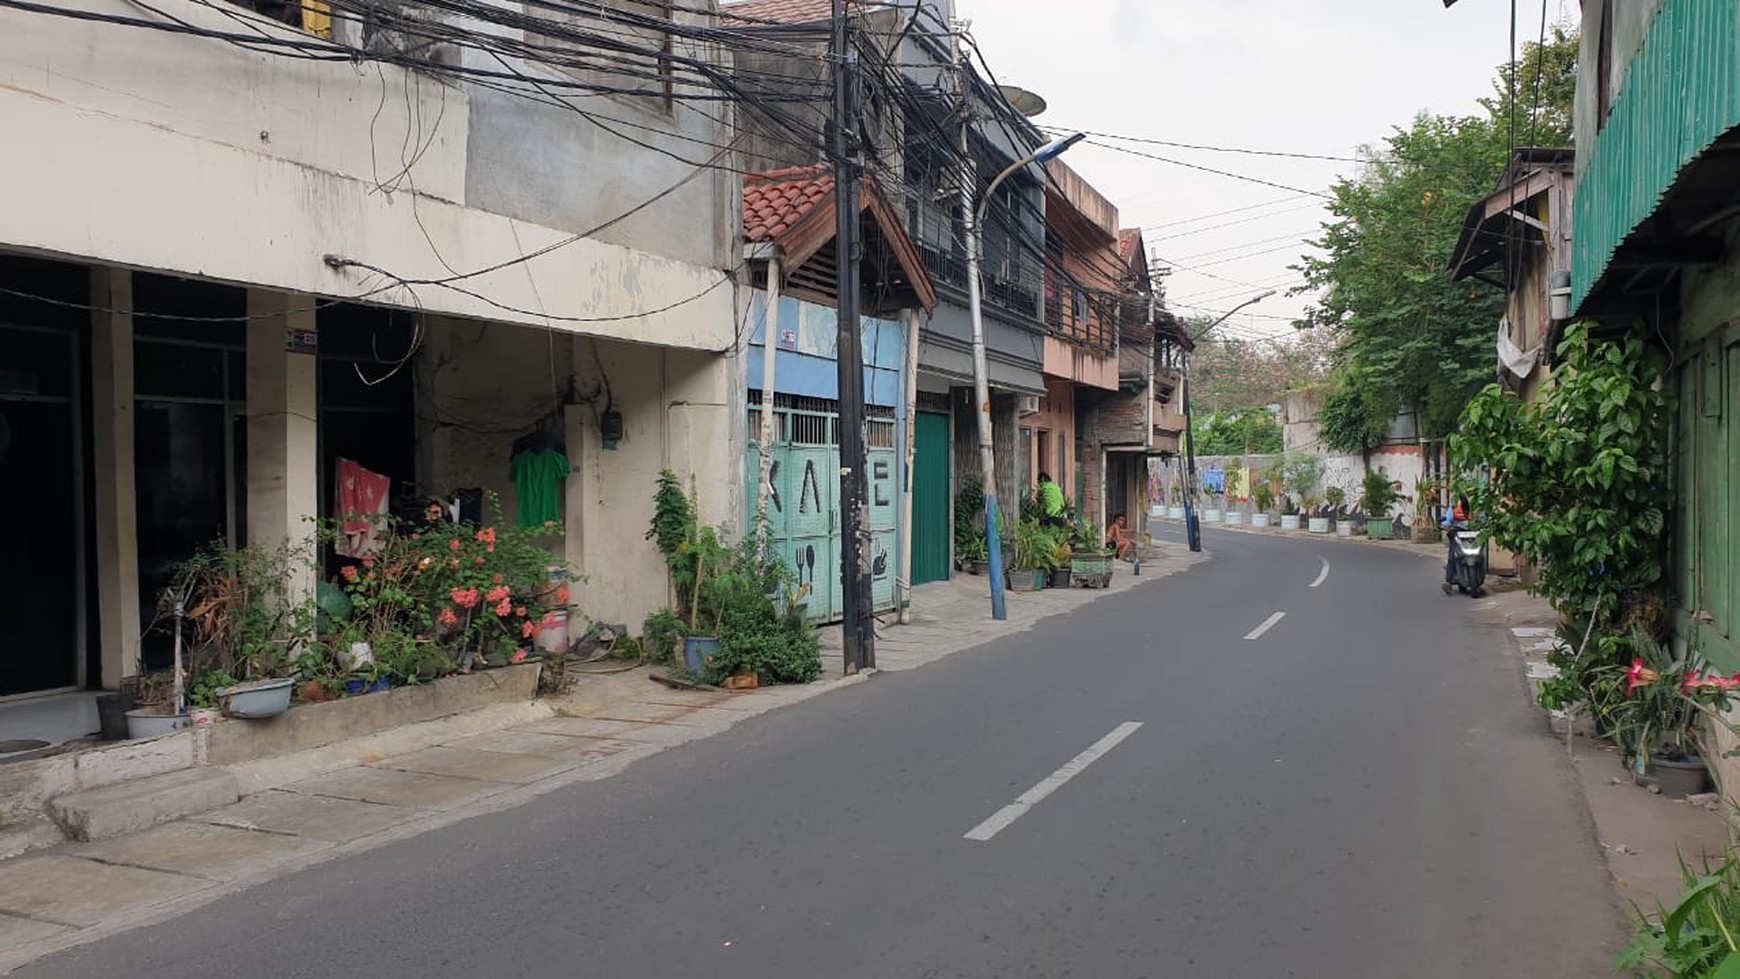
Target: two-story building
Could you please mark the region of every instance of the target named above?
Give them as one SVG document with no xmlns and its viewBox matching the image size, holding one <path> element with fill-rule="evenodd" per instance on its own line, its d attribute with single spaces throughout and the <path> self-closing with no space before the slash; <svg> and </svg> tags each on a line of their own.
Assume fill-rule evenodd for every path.
<svg viewBox="0 0 1740 979">
<path fill-rule="evenodd" d="M 427 5 L 290 5 L 251 0 L 67 0 L 48 9 L 0 9 L 0 126 L 9 147 L 0 200 L 0 499 L 17 518 L 0 565 L 0 698 L 110 686 L 165 656 L 156 639 L 140 642 L 173 564 L 211 540 L 271 547 L 307 538 L 314 518 L 337 516 L 341 459 L 386 478 L 395 502 L 482 488 L 499 493 L 507 520 L 518 513 L 509 462 L 523 436 L 566 447 L 563 553 L 584 577 L 576 602 L 597 620 L 632 623 L 668 600 L 663 562 L 643 539 L 655 475 L 666 466 L 697 483 L 704 520 L 731 523 L 741 517 L 743 398 L 732 369 L 748 311 L 735 308 L 741 185 L 716 150 L 732 137 L 725 101 L 713 98 L 722 47 L 710 39 L 710 4 L 629 4 L 609 23 L 580 7 L 523 12 L 482 6 L 466 21 Z"/>
</svg>

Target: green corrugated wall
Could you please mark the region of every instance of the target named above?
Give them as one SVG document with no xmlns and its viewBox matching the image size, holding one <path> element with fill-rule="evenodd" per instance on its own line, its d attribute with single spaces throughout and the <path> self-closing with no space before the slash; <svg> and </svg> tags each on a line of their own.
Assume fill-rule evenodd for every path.
<svg viewBox="0 0 1740 979">
<path fill-rule="evenodd" d="M 1667 0 L 1650 26 L 1644 42 L 1626 74 L 1606 124 L 1594 142 L 1574 200 L 1573 303 L 1580 305 L 1604 272 L 1621 241 L 1652 214 L 1683 168 L 1726 131 L 1740 124 L 1740 0 Z"/>
</svg>

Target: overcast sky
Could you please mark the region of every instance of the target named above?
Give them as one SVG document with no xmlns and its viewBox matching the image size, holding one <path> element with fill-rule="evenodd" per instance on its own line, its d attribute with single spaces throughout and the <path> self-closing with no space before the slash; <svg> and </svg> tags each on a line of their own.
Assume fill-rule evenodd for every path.
<svg viewBox="0 0 1740 979">
<path fill-rule="evenodd" d="M 1031 89 L 1049 102 L 1036 124 L 1169 141 L 1349 158 L 1422 110 L 1444 113 L 1473 113 L 1508 53 L 1510 4 L 1504 0 L 1462 0 L 1449 9 L 1432 0 L 955 0 L 1000 82 Z M 1149 253 L 1178 267 L 1166 285 L 1169 305 L 1181 314 L 1223 311 L 1272 285 L 1284 291 L 1228 321 L 1231 335 L 1283 334 L 1310 298 L 1284 295 L 1298 277 L 1288 270 L 1327 215 L 1319 198 L 1082 144 L 1067 153 L 1067 162 L 1119 207 L 1121 225 L 1147 229 Z M 1319 193 L 1354 163 L 1269 157 L 1120 142 L 1131 149 Z M 1542 16 L 1540 0 L 1519 0 L 1518 41 L 1535 41 Z M 1577 15 L 1569 0 L 1546 0 L 1548 17 L 1559 21 Z"/>
</svg>

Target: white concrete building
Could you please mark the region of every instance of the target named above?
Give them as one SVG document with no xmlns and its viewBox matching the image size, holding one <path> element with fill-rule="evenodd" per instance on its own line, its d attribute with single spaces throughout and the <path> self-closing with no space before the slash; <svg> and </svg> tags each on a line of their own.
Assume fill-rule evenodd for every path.
<svg viewBox="0 0 1740 979">
<path fill-rule="evenodd" d="M 55 0 L 62 13 L 0 9 L 0 424 L 0 497 L 14 524 L 0 561 L 0 700 L 60 690 L 110 688 L 141 667 L 141 631 L 171 564 L 211 539 L 271 544 L 307 535 L 310 515 L 332 515 L 333 460 L 346 457 L 388 477 L 405 498 L 475 487 L 498 490 L 511 520 L 510 445 L 542 425 L 564 440 L 573 470 L 565 492 L 566 556 L 587 579 L 576 600 L 593 619 L 634 623 L 667 600 L 664 564 L 644 537 L 656 473 L 666 466 L 697 480 L 703 520 L 732 524 L 742 515 L 743 384 L 736 372 L 743 314 L 735 306 L 741 184 L 728 166 L 729 102 L 685 98 L 697 74 L 683 66 L 723 57 L 694 35 L 713 15 L 624 0 L 632 13 L 676 17 L 669 31 L 572 18 L 573 25 L 660 51 L 638 63 L 552 65 L 457 41 L 430 43 L 404 15 L 427 15 L 428 5 L 371 0 L 296 5 L 274 0 L 154 0 L 155 12 L 121 0 Z M 450 21 L 447 28 L 521 42 L 507 25 Z M 614 79 L 618 94 L 580 91 Z"/>
</svg>

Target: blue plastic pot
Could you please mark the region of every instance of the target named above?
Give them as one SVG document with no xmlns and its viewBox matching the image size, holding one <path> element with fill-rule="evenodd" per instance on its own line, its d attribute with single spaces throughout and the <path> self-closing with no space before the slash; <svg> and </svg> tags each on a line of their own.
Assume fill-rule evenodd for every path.
<svg viewBox="0 0 1740 979">
<path fill-rule="evenodd" d="M 352 677 L 346 679 L 345 684 L 346 693 L 350 695 L 359 695 L 368 692 L 369 688 L 369 683 L 366 679 Z"/>
<path fill-rule="evenodd" d="M 377 679 L 368 688 L 369 692 L 384 692 L 390 689 L 392 685 L 390 677 L 383 676 Z"/>
</svg>

